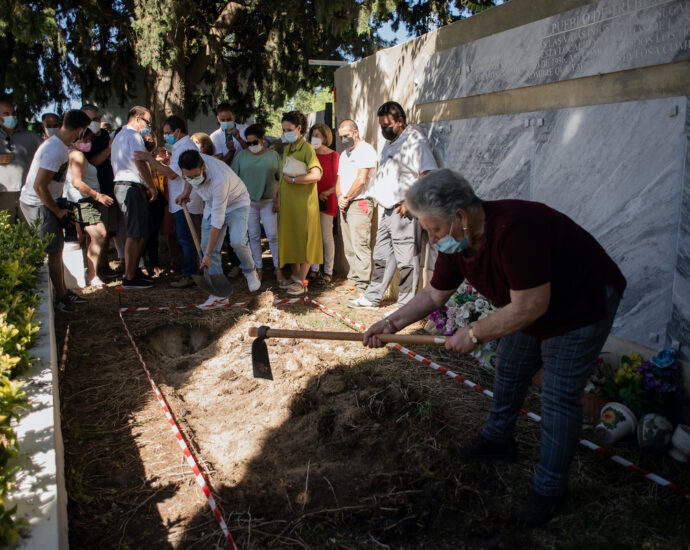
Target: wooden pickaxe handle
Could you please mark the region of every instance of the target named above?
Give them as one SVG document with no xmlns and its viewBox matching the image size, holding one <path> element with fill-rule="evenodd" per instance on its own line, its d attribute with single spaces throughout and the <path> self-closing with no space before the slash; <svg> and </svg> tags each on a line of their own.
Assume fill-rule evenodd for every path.
<svg viewBox="0 0 690 550">
<path fill-rule="evenodd" d="M 297 330 L 276 329 L 270 328 L 266 332 L 266 337 L 271 338 L 287 338 L 310 339 L 352 341 L 362 341 L 363 337 L 362 333 Z M 446 340 L 445 336 L 422 335 L 400 334 L 377 334 L 378 338 L 383 342 L 392 342 L 402 344 L 437 345 L 444 345 Z M 248 332 L 251 337 L 258 337 L 258 327 L 250 327 Z"/>
</svg>

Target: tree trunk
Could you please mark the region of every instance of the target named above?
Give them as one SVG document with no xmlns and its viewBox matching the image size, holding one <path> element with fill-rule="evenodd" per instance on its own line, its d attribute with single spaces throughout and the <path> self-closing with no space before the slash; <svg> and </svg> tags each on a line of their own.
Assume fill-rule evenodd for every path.
<svg viewBox="0 0 690 550">
<path fill-rule="evenodd" d="M 145 69 L 145 75 L 147 106 L 152 114 L 153 125 L 152 129 L 159 139 L 159 143 L 162 136 L 162 124 L 167 117 L 173 114 L 184 117 L 184 107 L 186 95 L 186 87 L 180 71 L 174 67 L 156 71 L 149 69 Z"/>
</svg>

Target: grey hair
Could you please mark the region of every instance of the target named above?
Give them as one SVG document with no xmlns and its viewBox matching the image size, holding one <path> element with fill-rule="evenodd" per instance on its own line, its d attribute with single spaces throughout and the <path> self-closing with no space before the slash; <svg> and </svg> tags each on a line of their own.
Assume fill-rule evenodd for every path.
<svg viewBox="0 0 690 550">
<path fill-rule="evenodd" d="M 414 183 L 407 191 L 405 200 L 407 208 L 418 218 L 420 217 L 441 219 L 449 222 L 453 220 L 458 209 L 473 211 L 480 208 L 483 202 L 474 192 L 471 186 L 463 176 L 447 168 L 443 168 L 431 172 Z"/>
</svg>

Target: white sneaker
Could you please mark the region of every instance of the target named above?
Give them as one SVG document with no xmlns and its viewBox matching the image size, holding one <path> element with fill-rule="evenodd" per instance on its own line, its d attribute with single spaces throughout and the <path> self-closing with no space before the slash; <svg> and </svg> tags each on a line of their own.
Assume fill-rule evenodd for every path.
<svg viewBox="0 0 690 550">
<path fill-rule="evenodd" d="M 89 283 L 91 287 L 96 288 L 102 288 L 106 285 L 105 284 L 98 276 L 95 276 Z"/>
<path fill-rule="evenodd" d="M 228 303 L 228 298 L 221 297 L 210 295 L 208 299 L 203 303 L 196 306 L 202 308 L 207 308 Z"/>
<path fill-rule="evenodd" d="M 363 295 L 356 299 L 350 300 L 349 299 L 347 303 L 348 307 L 355 309 L 376 309 L 378 306 L 373 303 L 369 300 Z"/>
<path fill-rule="evenodd" d="M 250 292 L 254 292 L 260 288 L 261 282 L 255 270 L 249 273 L 245 274 L 247 280 L 248 286 Z"/>
</svg>

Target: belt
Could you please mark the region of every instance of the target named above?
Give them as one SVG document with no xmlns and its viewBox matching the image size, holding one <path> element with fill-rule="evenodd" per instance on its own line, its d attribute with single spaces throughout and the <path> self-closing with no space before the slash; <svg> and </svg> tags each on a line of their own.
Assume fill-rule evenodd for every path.
<svg viewBox="0 0 690 550">
<path fill-rule="evenodd" d="M 137 185 L 144 186 L 144 184 L 140 182 L 124 181 L 116 181 L 115 180 L 114 185 Z"/>
</svg>

